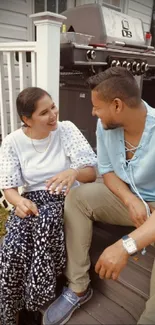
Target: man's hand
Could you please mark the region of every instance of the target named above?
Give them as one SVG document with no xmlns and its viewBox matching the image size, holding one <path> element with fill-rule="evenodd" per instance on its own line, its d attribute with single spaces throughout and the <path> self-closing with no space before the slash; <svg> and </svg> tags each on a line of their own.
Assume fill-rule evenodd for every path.
<svg viewBox="0 0 155 325">
<path fill-rule="evenodd" d="M 31 214 L 35 214 L 33 215 L 39 216 L 38 210 L 36 204 L 31 201 L 31 200 L 21 197 L 21 198 L 15 208 L 15 213 L 18 217 L 23 218 L 24 218 L 28 215 Z"/>
<path fill-rule="evenodd" d="M 129 213 L 129 215 L 135 226 L 136 227 L 138 228 L 140 226 L 146 221 L 147 217 L 147 213 L 146 208 L 144 204 L 140 199 L 135 196 L 127 203 L 126 207 L 127 206 Z"/>
<path fill-rule="evenodd" d="M 121 180 L 113 171 L 103 175 L 104 184 L 108 187 L 110 191 L 116 195 L 125 205 L 128 209 L 130 217 L 136 227 L 138 227 L 141 225 L 146 221 L 147 217 L 147 212 L 144 203 L 137 197 L 133 194 L 128 185 Z"/>
<path fill-rule="evenodd" d="M 98 273 L 100 278 L 103 279 L 103 278 L 116 280 L 118 277 L 123 268 L 126 266 L 128 259 L 129 255 L 128 254 L 123 247 L 122 240 L 119 240 L 119 241 L 105 249 L 101 255 L 100 256 L 96 264 L 95 269 L 96 273 Z"/>
<path fill-rule="evenodd" d="M 57 174 L 57 175 L 46 181 L 46 188 L 50 191 L 50 195 L 51 193 L 52 195 L 55 190 L 56 194 L 60 194 L 64 187 L 66 187 L 64 194 L 67 195 L 71 187 L 77 178 L 78 172 L 80 171 L 72 169 L 67 169 L 69 170 L 66 170 Z"/>
</svg>

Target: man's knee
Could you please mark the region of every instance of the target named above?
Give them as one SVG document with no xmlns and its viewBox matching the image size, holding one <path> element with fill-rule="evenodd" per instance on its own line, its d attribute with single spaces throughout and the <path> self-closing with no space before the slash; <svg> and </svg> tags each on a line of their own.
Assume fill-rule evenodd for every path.
<svg viewBox="0 0 155 325">
<path fill-rule="evenodd" d="M 82 187 L 83 187 L 82 185 L 71 189 L 67 195 L 65 199 L 64 210 L 64 217 L 65 221 L 71 218 L 74 218 L 75 214 L 75 210 L 79 208 L 77 207 L 80 206 L 79 201 L 82 197 L 84 193 Z"/>
<path fill-rule="evenodd" d="M 82 186 L 77 186 L 79 187 L 75 187 L 70 190 L 65 199 L 65 208 L 69 206 L 70 206 L 70 205 L 75 203 L 77 199 L 77 195 L 79 191 L 79 188 Z"/>
<path fill-rule="evenodd" d="M 67 196 L 66 195 L 65 204 L 65 212 L 70 212 L 70 209 L 74 208 L 81 205 L 86 205 L 84 204 L 88 202 L 86 201 L 91 201 L 92 198 L 94 198 L 96 185 L 100 185 L 99 184 L 93 183 L 86 183 L 88 184 L 83 184 L 77 187 L 71 189 Z"/>
</svg>

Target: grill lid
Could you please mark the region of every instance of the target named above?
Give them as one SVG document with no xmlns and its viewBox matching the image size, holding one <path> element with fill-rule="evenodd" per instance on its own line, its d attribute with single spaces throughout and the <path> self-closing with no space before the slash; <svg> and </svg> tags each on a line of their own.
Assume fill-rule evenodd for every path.
<svg viewBox="0 0 155 325">
<path fill-rule="evenodd" d="M 127 45 L 132 45 L 136 47 L 136 44 L 140 46 L 145 45 L 145 38 L 142 21 L 138 18 L 132 17 L 98 4 L 88 4 L 72 8 L 62 13 L 67 19 L 65 23 L 67 27 L 67 31 L 71 28 L 77 33 L 82 33 L 92 35 L 94 36 L 93 43 L 102 44 L 108 44 L 113 43 L 116 41 L 123 42 Z"/>
</svg>

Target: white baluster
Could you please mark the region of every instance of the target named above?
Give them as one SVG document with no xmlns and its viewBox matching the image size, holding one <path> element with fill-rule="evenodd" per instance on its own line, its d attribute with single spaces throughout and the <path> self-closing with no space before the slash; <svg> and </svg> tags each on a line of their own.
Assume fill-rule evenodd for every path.
<svg viewBox="0 0 155 325">
<path fill-rule="evenodd" d="M 31 52 L 31 82 L 32 86 L 34 86 L 35 88 L 36 84 L 36 54 L 35 52 Z"/>
<path fill-rule="evenodd" d="M 1 128 L 2 140 L 7 135 L 8 131 L 7 114 L 6 99 L 5 88 L 4 77 L 5 79 L 4 70 L 4 61 L 3 54 L 4 53 L 0 52 L 0 108 L 1 124 Z"/>
<path fill-rule="evenodd" d="M 19 67 L 20 83 L 20 91 L 22 91 L 25 87 L 26 89 L 26 52 L 19 52 Z"/>
<path fill-rule="evenodd" d="M 16 102 L 16 96 L 15 79 L 15 67 L 14 56 L 14 52 L 9 52 L 7 53 L 7 57 L 8 75 L 8 80 L 9 92 L 10 110 L 10 115 L 11 131 L 13 131 L 17 129 L 17 119 Z"/>
</svg>

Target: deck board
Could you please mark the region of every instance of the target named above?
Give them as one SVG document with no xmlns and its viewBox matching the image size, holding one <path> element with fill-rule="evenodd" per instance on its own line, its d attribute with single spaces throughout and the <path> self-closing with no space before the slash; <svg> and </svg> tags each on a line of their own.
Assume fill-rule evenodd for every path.
<svg viewBox="0 0 155 325">
<path fill-rule="evenodd" d="M 91 275 L 93 286 L 94 287 L 102 294 L 110 300 L 115 303 L 116 303 L 130 314 L 131 314 L 134 319 L 138 320 L 140 316 L 140 315 L 143 311 L 145 306 L 145 299 L 133 291 L 131 291 L 128 287 L 123 285 L 117 281 L 109 280 L 103 280 L 101 281 L 98 276 L 93 272 Z"/>
<path fill-rule="evenodd" d="M 82 325 L 84 324 L 89 325 L 102 324 L 106 324 L 100 322 L 96 319 L 90 314 L 86 311 L 84 309 L 80 308 L 81 309 L 76 310 L 73 315 L 71 319 L 67 322 L 67 324 L 72 325 L 80 324 Z"/>
<path fill-rule="evenodd" d="M 93 298 L 86 304 L 81 307 L 86 311 L 93 317 L 98 320 L 101 324 L 136 324 L 134 317 L 129 314 L 126 310 L 106 297 L 98 291 L 94 290 Z"/>
</svg>

